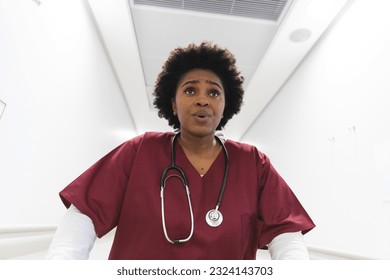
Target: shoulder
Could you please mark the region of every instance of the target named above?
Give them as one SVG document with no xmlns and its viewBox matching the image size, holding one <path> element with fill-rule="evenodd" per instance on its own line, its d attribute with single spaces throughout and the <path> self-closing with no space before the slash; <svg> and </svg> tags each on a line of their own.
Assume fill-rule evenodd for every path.
<svg viewBox="0 0 390 280">
<path fill-rule="evenodd" d="M 248 159 L 249 158 L 253 159 L 262 164 L 264 164 L 269 161 L 269 159 L 266 154 L 259 150 L 256 146 L 249 144 L 235 141 L 228 139 L 225 144 L 230 154 L 235 157 L 240 157 Z"/>
<path fill-rule="evenodd" d="M 174 134 L 171 132 L 147 132 L 137 137 L 138 138 L 144 143 L 149 144 L 156 144 L 161 143 L 163 144 L 167 142 L 170 142 Z"/>
<path fill-rule="evenodd" d="M 152 146 L 165 145 L 170 142 L 174 134 L 171 132 L 146 132 L 144 133 L 139 135 L 125 142 L 124 145 L 126 146 L 138 148 L 145 146 Z"/>
<path fill-rule="evenodd" d="M 129 143 L 136 144 L 141 143 L 147 141 L 155 142 L 164 141 L 170 141 L 171 137 L 172 139 L 173 133 L 171 132 L 145 132 L 145 133 L 138 135 L 133 138 L 132 138 L 125 142 L 125 143 Z"/>
<path fill-rule="evenodd" d="M 143 134 L 143 137 L 146 139 L 154 141 L 161 141 L 161 140 L 165 141 L 168 140 L 169 142 L 174 134 L 173 132 L 147 132 Z"/>
<path fill-rule="evenodd" d="M 165 132 L 167 133 L 159 132 L 147 132 L 136 136 L 122 143 L 108 154 L 115 158 L 126 160 L 132 158 L 141 153 L 142 154 L 153 155 L 161 151 L 163 147 L 169 146 L 173 135 L 173 133 Z"/>
<path fill-rule="evenodd" d="M 230 139 L 226 141 L 225 144 L 233 152 L 235 152 L 247 154 L 254 154 L 258 155 L 262 158 L 266 158 L 267 156 L 255 146 L 250 144 L 236 141 Z"/>
</svg>

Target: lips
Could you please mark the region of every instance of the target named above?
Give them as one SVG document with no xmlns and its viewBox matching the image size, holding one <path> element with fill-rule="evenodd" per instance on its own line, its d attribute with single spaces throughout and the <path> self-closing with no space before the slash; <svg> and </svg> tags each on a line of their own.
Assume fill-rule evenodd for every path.
<svg viewBox="0 0 390 280">
<path fill-rule="evenodd" d="M 213 116 L 212 115 L 211 113 L 205 110 L 198 110 L 200 111 L 196 111 L 193 115 L 194 116 L 201 119 L 209 117 Z"/>
<path fill-rule="evenodd" d="M 209 120 L 211 116 L 212 118 L 212 113 L 206 110 L 199 110 L 194 113 L 193 112 L 193 116 L 196 122 L 200 124 L 204 124 L 208 123 L 208 119 Z"/>
</svg>

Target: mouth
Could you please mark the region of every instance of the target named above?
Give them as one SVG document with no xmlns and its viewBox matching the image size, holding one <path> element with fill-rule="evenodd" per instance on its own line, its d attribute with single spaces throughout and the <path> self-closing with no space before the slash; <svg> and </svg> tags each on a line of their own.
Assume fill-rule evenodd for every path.
<svg viewBox="0 0 390 280">
<path fill-rule="evenodd" d="M 198 110 L 200 111 L 196 111 L 193 115 L 197 117 L 203 118 L 210 117 L 211 115 L 211 113 L 205 110 Z"/>
<path fill-rule="evenodd" d="M 198 121 L 204 121 L 208 118 L 212 116 L 213 115 L 209 112 L 205 110 L 198 110 L 200 111 L 196 111 L 193 115 Z"/>
</svg>

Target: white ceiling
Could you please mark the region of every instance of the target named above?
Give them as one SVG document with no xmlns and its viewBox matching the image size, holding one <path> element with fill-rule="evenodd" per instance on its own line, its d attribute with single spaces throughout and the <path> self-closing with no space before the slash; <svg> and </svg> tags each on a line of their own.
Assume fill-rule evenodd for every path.
<svg viewBox="0 0 390 280">
<path fill-rule="evenodd" d="M 228 48 L 236 55 L 237 64 L 245 78 L 245 90 L 244 105 L 240 113 L 231 120 L 226 127 L 226 133 L 229 138 L 239 140 L 256 120 L 266 106 L 310 50 L 348 0 L 288 0 L 284 10 L 278 20 L 266 20 L 237 16 L 135 4 L 132 0 L 88 0 L 91 15 L 106 51 L 119 86 L 125 98 L 138 133 L 154 130 L 161 131 L 170 130 L 165 120 L 158 119 L 156 112 L 152 105 L 152 93 L 155 80 L 171 50 L 177 47 L 208 40 Z M 257 0 L 261 2 L 274 0 Z M 235 2 L 227 0 L 223 2 Z"/>
</svg>

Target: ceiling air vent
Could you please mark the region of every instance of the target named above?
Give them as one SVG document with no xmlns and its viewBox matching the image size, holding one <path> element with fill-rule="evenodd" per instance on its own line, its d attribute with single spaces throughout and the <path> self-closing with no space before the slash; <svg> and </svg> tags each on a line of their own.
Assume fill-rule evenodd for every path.
<svg viewBox="0 0 390 280">
<path fill-rule="evenodd" d="M 238 16 L 265 20 L 278 21 L 279 18 L 288 0 L 135 0 L 132 2 L 136 5 L 145 5 L 193 11 Z"/>
</svg>

